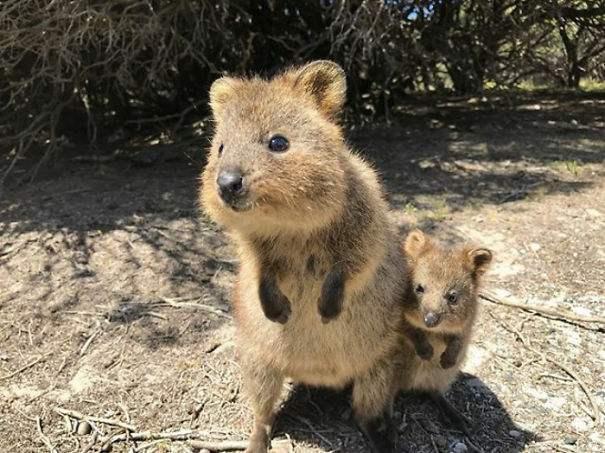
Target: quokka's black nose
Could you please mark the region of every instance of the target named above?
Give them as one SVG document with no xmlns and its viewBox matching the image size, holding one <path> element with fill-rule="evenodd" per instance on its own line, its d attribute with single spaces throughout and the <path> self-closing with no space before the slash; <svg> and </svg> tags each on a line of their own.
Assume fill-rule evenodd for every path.
<svg viewBox="0 0 605 453">
<path fill-rule="evenodd" d="M 426 326 L 430 328 L 434 327 L 438 325 L 440 321 L 440 317 L 439 314 L 432 312 L 428 312 L 424 317 L 424 322 Z"/>
<path fill-rule="evenodd" d="M 227 170 L 220 173 L 217 179 L 217 183 L 220 196 L 226 201 L 230 201 L 244 192 L 243 177 L 241 173 L 237 171 Z"/>
</svg>

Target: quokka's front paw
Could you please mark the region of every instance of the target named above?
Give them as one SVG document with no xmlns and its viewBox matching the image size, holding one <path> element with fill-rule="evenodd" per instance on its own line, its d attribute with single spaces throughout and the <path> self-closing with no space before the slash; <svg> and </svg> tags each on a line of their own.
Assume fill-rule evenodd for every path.
<svg viewBox="0 0 605 453">
<path fill-rule="evenodd" d="M 282 302 L 279 307 L 271 307 L 275 309 L 265 310 L 265 315 L 270 321 L 275 322 L 282 324 L 285 324 L 288 320 L 291 314 L 291 310 L 289 302 Z"/>
<path fill-rule="evenodd" d="M 449 355 L 444 352 L 441 356 L 440 359 L 440 364 L 443 369 L 445 369 L 452 368 L 456 363 L 456 357 L 453 357 Z"/>
<path fill-rule="evenodd" d="M 416 350 L 417 354 L 421 359 L 426 360 L 430 360 L 433 356 L 433 352 L 434 354 L 433 348 L 431 344 L 427 342 L 426 344 L 416 345 Z"/>
<path fill-rule="evenodd" d="M 342 311 L 342 307 L 333 305 L 329 305 L 325 306 L 319 305 L 318 310 L 321 317 L 322 323 L 326 324 L 335 319 L 339 316 Z"/>
</svg>

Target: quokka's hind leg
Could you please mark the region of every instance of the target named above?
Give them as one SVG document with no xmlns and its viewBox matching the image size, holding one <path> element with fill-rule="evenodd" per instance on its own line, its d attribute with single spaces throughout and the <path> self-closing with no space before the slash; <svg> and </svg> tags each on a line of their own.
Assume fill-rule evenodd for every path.
<svg viewBox="0 0 605 453">
<path fill-rule="evenodd" d="M 471 437 L 470 429 L 473 427 L 472 421 L 459 411 L 439 392 L 429 392 L 428 394 L 430 399 L 435 403 L 439 410 L 442 420 L 448 425 L 462 432 L 469 437 Z"/>
<path fill-rule="evenodd" d="M 397 434 L 392 417 L 392 408 L 396 390 L 394 383 L 395 373 L 395 363 L 379 362 L 370 372 L 354 381 L 352 405 L 356 420 L 360 428 L 367 437 L 372 453 L 393 453 L 400 450 L 396 449 Z"/>
<path fill-rule="evenodd" d="M 254 414 L 254 424 L 246 453 L 266 453 L 269 445 L 272 427 L 275 416 L 275 407 L 281 393 L 284 380 L 283 375 L 279 372 L 270 368 L 259 365 L 248 364 L 242 363 L 242 367 L 244 388 L 251 403 Z"/>
</svg>

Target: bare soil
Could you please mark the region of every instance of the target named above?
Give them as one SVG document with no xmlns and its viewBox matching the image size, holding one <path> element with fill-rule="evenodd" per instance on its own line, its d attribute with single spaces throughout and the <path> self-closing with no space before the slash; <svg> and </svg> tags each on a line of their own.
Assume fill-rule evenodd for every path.
<svg viewBox="0 0 605 453">
<path fill-rule="evenodd" d="M 92 434 L 77 434 L 54 409 L 59 407 L 131 423 L 139 431 L 199 430 L 208 440 L 245 439 L 251 425 L 251 414 L 242 395 L 240 374 L 234 358 L 229 298 L 236 262 L 225 235 L 198 212 L 196 193 L 203 152 L 197 148 L 149 166 L 126 160 L 93 163 L 75 162 L 69 152 L 59 158 L 32 183 L 7 190 L 0 202 L 0 452 L 66 452 L 99 451 L 104 437 L 122 432 L 121 428 L 96 422 Z M 493 248 L 496 260 L 485 288 L 503 298 L 538 306 L 569 310 L 583 316 L 605 316 L 605 96 L 540 95 L 509 98 L 412 100 L 393 117 L 393 125 L 351 131 L 350 140 L 383 175 L 395 217 L 403 232 L 416 225 L 445 238 L 470 240 Z M 402 449 L 419 452 L 478 451 L 582 452 L 605 451 L 605 425 L 594 418 L 605 419 L 605 324 L 571 323 L 484 302 L 463 375 L 447 395 L 454 405 L 475 423 L 471 439 L 444 424 L 431 404 L 419 396 L 401 395 L 395 408 Z M 290 389 L 277 421 L 273 451 L 366 451 L 366 445 L 351 419 L 347 393 L 297 387 Z M 154 443 L 127 441 L 114 444 L 113 451 L 185 451 L 192 451 L 186 442 L 165 440 Z"/>
</svg>

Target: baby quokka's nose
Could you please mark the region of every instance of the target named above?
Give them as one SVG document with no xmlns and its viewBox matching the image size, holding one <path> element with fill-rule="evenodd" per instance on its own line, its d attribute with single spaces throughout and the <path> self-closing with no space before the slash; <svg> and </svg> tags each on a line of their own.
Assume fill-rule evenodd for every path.
<svg viewBox="0 0 605 453">
<path fill-rule="evenodd" d="M 429 312 L 425 314 L 424 318 L 424 322 L 426 326 L 430 328 L 434 327 L 438 325 L 440 321 L 440 315 L 434 312 Z"/>
<path fill-rule="evenodd" d="M 234 170 L 223 170 L 219 175 L 217 179 L 217 183 L 220 196 L 226 201 L 230 201 L 240 195 L 244 192 L 243 177 L 240 171 Z"/>
</svg>

